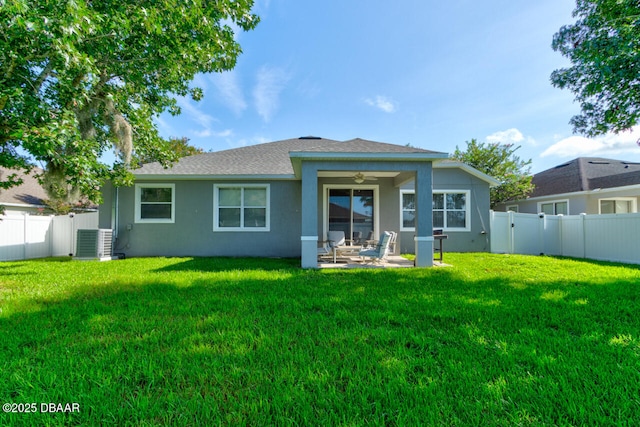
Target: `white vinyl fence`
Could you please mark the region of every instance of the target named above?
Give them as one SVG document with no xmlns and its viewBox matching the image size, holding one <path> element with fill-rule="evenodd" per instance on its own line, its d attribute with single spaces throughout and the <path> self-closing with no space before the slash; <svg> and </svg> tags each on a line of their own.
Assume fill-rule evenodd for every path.
<svg viewBox="0 0 640 427">
<path fill-rule="evenodd" d="M 628 263 L 640 264 L 640 214 L 571 215 L 573 216 L 496 212 L 491 211 L 491 252 L 495 253 L 556 255 Z"/>
<path fill-rule="evenodd" d="M 0 216 L 0 261 L 18 260 L 75 254 L 76 234 L 77 229 L 98 229 L 98 212 L 92 212 L 72 216 L 37 216 L 26 214 L 16 214 Z"/>
</svg>

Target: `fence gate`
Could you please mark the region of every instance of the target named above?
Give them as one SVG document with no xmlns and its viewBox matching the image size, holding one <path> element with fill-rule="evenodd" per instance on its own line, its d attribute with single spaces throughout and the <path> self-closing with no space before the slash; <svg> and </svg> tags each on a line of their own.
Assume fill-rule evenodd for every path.
<svg viewBox="0 0 640 427">
<path fill-rule="evenodd" d="M 640 214 L 572 215 L 571 216 L 515 213 L 511 212 L 492 212 L 490 218 L 491 253 L 525 254 L 534 255 L 543 254 L 640 264 Z"/>
</svg>

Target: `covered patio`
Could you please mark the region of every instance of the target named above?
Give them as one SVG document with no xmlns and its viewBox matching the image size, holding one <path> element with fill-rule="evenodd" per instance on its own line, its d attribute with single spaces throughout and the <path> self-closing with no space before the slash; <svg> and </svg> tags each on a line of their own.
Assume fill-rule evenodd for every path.
<svg viewBox="0 0 640 427">
<path fill-rule="evenodd" d="M 301 217 L 302 221 L 301 246 L 301 267 L 306 268 L 322 268 L 317 259 L 319 244 L 326 239 L 328 223 L 323 217 L 327 210 L 326 195 L 333 182 L 337 185 L 349 178 L 353 183 L 349 186 L 354 189 L 363 184 L 352 177 L 368 176 L 378 179 L 387 179 L 389 184 L 384 190 L 390 193 L 399 194 L 400 187 L 408 182 L 414 182 L 415 194 L 415 266 L 422 267 L 434 266 L 433 247 L 434 239 L 432 231 L 433 218 L 432 207 L 433 170 L 432 162 L 446 158 L 446 154 L 421 150 L 398 152 L 396 148 L 394 152 L 335 152 L 309 151 L 289 153 L 296 176 L 301 179 L 302 191 Z M 381 203 L 378 217 L 392 216 L 398 220 L 373 227 L 377 235 L 383 231 L 398 230 L 400 222 L 399 211 L 399 202 Z M 412 267 L 414 263 L 399 257 L 387 260 L 388 267 Z M 345 269 L 364 264 L 347 262 Z M 399 196 L 395 196 L 392 200 L 399 200 Z"/>
</svg>

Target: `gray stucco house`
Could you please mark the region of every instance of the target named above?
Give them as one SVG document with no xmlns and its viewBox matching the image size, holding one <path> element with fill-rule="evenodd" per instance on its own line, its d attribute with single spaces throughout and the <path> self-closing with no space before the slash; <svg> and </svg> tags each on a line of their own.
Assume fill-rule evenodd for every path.
<svg viewBox="0 0 640 427">
<path fill-rule="evenodd" d="M 343 142 L 315 137 L 291 139 L 186 157 L 167 169 L 156 163 L 148 164 L 135 171 L 135 186 L 118 188 L 108 185 L 103 188 L 104 203 L 100 206 L 99 227 L 113 229 L 116 237 L 115 251 L 131 256 L 227 256 L 300 257 L 303 268 L 317 267 L 317 248 L 330 230 L 344 230 L 347 236 L 358 235 L 367 236 L 370 231 L 376 236 L 386 229 L 399 232 L 396 251 L 416 254 L 416 266 L 433 266 L 433 228 L 443 229 L 449 237 L 445 244 L 448 251 L 488 251 L 489 187 L 498 184 L 494 179 L 464 164 L 448 160 L 445 153 L 398 145 L 355 139 Z"/>
<path fill-rule="evenodd" d="M 594 157 L 580 157 L 536 174 L 532 178 L 535 189 L 527 199 L 508 202 L 495 206 L 498 211 L 513 211 L 523 213 L 543 213 L 551 215 L 561 214 L 566 215 L 628 213 L 638 213 L 638 200 L 640 196 L 640 163 L 613 159 Z"/>
</svg>

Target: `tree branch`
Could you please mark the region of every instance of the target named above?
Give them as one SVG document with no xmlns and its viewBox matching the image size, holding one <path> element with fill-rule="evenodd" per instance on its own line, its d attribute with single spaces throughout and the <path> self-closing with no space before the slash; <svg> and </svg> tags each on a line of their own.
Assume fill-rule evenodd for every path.
<svg viewBox="0 0 640 427">
<path fill-rule="evenodd" d="M 43 84 L 46 79 L 50 76 L 53 69 L 52 61 L 49 61 L 40 74 L 36 80 L 33 86 L 34 93 L 38 93 Z"/>
</svg>

